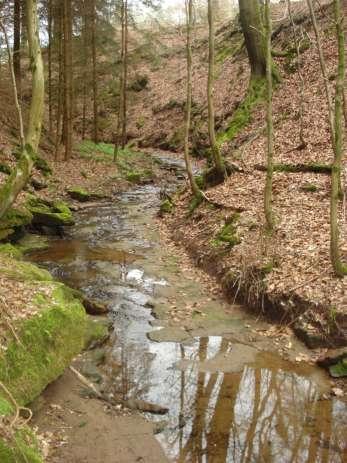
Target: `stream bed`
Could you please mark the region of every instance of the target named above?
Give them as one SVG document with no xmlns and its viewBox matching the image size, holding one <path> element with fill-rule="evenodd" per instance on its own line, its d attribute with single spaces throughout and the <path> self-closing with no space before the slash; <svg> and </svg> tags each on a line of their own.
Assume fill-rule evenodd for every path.
<svg viewBox="0 0 347 463">
<path fill-rule="evenodd" d="M 347 462 L 347 408 L 344 402 L 326 395 L 330 388 L 329 380 L 323 371 L 312 366 L 288 362 L 274 353 L 264 351 L 255 344 L 237 341 L 237 335 L 259 322 L 237 307 L 231 309 L 226 302 L 208 295 L 200 282 L 195 280 L 172 254 L 168 254 L 159 238 L 156 217 L 160 202 L 158 185 L 142 185 L 120 194 L 111 202 L 83 209 L 76 214 L 76 225 L 67 230 L 64 239 L 52 239 L 48 249 L 35 252 L 29 258 L 49 269 L 55 277 L 84 292 L 88 297 L 107 302 L 115 332 L 109 354 L 114 361 L 106 363 L 105 369 L 109 390 L 121 391 L 125 398 L 136 398 L 168 408 L 168 414 L 161 416 L 147 414 L 148 419 L 158 421 L 159 431 L 157 437 L 170 461 L 185 462 Z M 203 319 L 190 330 L 168 330 L 160 331 L 160 327 L 168 325 L 153 316 L 153 306 L 158 312 L 168 306 L 178 311 L 188 305 L 199 307 L 193 315 Z M 150 339 L 148 334 L 159 332 L 166 335 L 158 337 L 159 342 Z M 230 314 L 227 322 L 219 315 L 229 310 Z"/>
</svg>

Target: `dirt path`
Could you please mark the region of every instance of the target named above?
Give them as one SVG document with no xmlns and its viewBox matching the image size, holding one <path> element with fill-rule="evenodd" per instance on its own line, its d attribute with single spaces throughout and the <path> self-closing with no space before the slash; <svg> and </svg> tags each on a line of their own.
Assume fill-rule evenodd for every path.
<svg viewBox="0 0 347 463">
<path fill-rule="evenodd" d="M 85 390 L 74 374 L 67 369 L 63 376 L 47 388 L 34 405 L 35 413 L 33 423 L 50 443 L 50 451 L 46 461 L 50 463 L 143 463 L 163 463 L 168 461 L 153 434 L 153 424 L 148 422 L 138 414 L 116 407 L 112 407 L 96 399 L 84 397 Z"/>
</svg>

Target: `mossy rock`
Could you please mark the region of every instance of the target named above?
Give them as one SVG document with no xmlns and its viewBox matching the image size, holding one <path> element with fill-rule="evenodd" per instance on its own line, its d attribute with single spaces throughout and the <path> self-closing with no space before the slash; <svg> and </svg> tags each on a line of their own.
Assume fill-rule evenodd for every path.
<svg viewBox="0 0 347 463">
<path fill-rule="evenodd" d="M 73 216 L 71 210 L 65 202 L 61 201 L 56 201 L 52 202 L 31 195 L 27 201 L 27 206 L 28 210 L 32 213 L 33 217 L 32 223 L 35 225 L 41 225 L 51 227 L 57 227 L 70 226 L 74 224 Z"/>
<path fill-rule="evenodd" d="M 0 461 L 3 463 L 43 463 L 43 458 L 41 454 L 37 440 L 34 434 L 27 425 L 14 432 L 13 436 L 6 439 L 0 437 Z"/>
<path fill-rule="evenodd" d="M 168 214 L 172 212 L 174 207 L 173 203 L 168 199 L 166 199 L 162 201 L 160 207 L 160 213 L 161 215 L 166 214 Z"/>
<path fill-rule="evenodd" d="M 11 238 L 17 234 L 22 232 L 25 226 L 29 225 L 32 222 L 33 218 L 32 214 L 26 209 L 10 208 L 6 213 L 0 220 L 0 240 L 2 241 Z"/>
<path fill-rule="evenodd" d="M 16 243 L 17 249 L 19 251 L 23 254 L 28 254 L 35 251 L 41 250 L 48 249 L 50 245 L 48 238 L 42 235 L 38 235 L 30 233 L 28 233 Z"/>
<path fill-rule="evenodd" d="M 101 199 L 105 197 L 103 194 L 101 194 L 93 192 L 89 192 L 86 190 L 82 188 L 74 187 L 76 188 L 71 188 L 67 190 L 68 195 L 73 199 L 80 202 L 86 202 L 98 199 Z"/>
<path fill-rule="evenodd" d="M 347 356 L 343 358 L 338 362 L 338 363 L 329 367 L 329 371 L 331 376 L 336 378 L 343 377 L 347 377 Z"/>
<path fill-rule="evenodd" d="M 113 326 L 109 319 L 98 319 L 88 318 L 87 321 L 86 331 L 85 338 L 85 349 L 93 349 L 102 345 L 109 339 L 110 333 L 110 328 Z"/>
<path fill-rule="evenodd" d="M 28 262 L 15 260 L 8 258 L 4 258 L 0 260 L 0 273 L 12 279 L 23 281 L 52 281 L 53 279 L 51 275 L 48 271 Z"/>
<path fill-rule="evenodd" d="M 32 303 L 37 307 L 37 313 L 29 318 L 15 324 L 20 343 L 13 339 L 8 342 L 6 350 L 0 354 L 0 379 L 6 386 L 20 405 L 25 405 L 29 403 L 41 393 L 46 386 L 60 376 L 71 361 L 84 347 L 86 331 L 86 313 L 81 303 L 76 299 L 66 286 L 60 283 L 51 282 L 47 284 L 52 294 L 48 296 L 43 292 L 38 293 Z"/>
<path fill-rule="evenodd" d="M 215 238 L 211 243 L 215 246 L 219 246 L 222 244 L 226 244 L 231 247 L 233 247 L 240 244 L 241 240 L 237 232 L 237 223 L 239 218 L 239 214 L 235 213 L 229 218 L 225 221 L 225 225 L 222 228 L 217 234 Z"/>
<path fill-rule="evenodd" d="M 142 177 L 141 172 L 133 171 L 126 173 L 126 180 L 132 183 L 141 183 L 142 179 Z"/>
<path fill-rule="evenodd" d="M 307 192 L 316 192 L 320 189 L 319 188 L 316 184 L 312 183 L 307 183 L 301 187 L 302 191 Z"/>
<path fill-rule="evenodd" d="M 5 256 L 11 257 L 16 259 L 20 259 L 22 257 L 22 253 L 21 250 L 9 243 L 5 243 L 7 244 L 0 244 L 0 254 L 7 255 Z"/>
</svg>

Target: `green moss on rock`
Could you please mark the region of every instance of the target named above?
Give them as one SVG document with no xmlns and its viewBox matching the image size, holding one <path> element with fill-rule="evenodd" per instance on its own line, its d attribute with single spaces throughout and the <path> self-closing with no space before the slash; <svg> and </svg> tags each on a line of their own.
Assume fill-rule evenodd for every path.
<svg viewBox="0 0 347 463">
<path fill-rule="evenodd" d="M 343 377 L 347 377 L 347 356 L 342 359 L 336 364 L 329 367 L 329 371 L 331 375 L 332 376 L 336 378 Z"/>
<path fill-rule="evenodd" d="M 5 440 L 4 438 L 0 438 L 0 459 L 1 463 L 43 463 L 43 458 L 39 449 L 39 445 L 33 432 L 26 425 L 13 434 L 13 436 Z"/>
<path fill-rule="evenodd" d="M 33 217 L 31 213 L 27 209 L 21 208 L 10 208 L 0 220 L 0 240 L 4 240 L 9 238 L 23 231 L 24 227 L 31 223 Z"/>
<path fill-rule="evenodd" d="M 89 192 L 83 188 L 75 187 L 67 190 L 67 192 L 71 198 L 80 202 L 86 202 L 97 199 L 101 199 L 105 196 L 102 194 L 97 193 L 93 192 Z"/>
<path fill-rule="evenodd" d="M 240 244 L 241 240 L 237 232 L 237 222 L 239 218 L 239 214 L 235 213 L 230 218 L 226 220 L 225 224 L 222 228 L 217 234 L 215 238 L 211 243 L 215 246 L 219 246 L 222 244 L 226 244 L 231 247 L 233 247 Z"/>
<path fill-rule="evenodd" d="M 73 216 L 71 210 L 65 202 L 61 201 L 56 201 L 52 202 L 31 195 L 27 201 L 27 206 L 28 210 L 32 213 L 33 217 L 33 224 L 40 225 L 44 225 L 50 227 L 54 227 L 69 226 L 74 224 Z"/>
<path fill-rule="evenodd" d="M 86 328 L 86 314 L 82 305 L 73 295 L 66 286 L 60 283 L 49 283 L 53 293 L 49 296 L 42 292 L 35 297 L 34 303 L 37 308 L 37 314 L 17 324 L 17 333 L 21 342 L 20 345 L 15 339 L 9 342 L 6 349 L 0 356 L 0 379 L 11 392 L 19 404 L 23 405 L 27 404 L 40 394 L 47 385 L 61 375 L 71 361 L 84 347 Z"/>
<path fill-rule="evenodd" d="M 168 199 L 164 199 L 166 200 L 163 200 L 160 206 L 160 213 L 163 214 L 167 214 L 171 213 L 174 207 L 173 203 Z"/>
<path fill-rule="evenodd" d="M 252 79 L 249 86 L 246 96 L 240 105 L 235 111 L 230 121 L 226 130 L 217 135 L 217 141 L 219 145 L 234 138 L 250 121 L 253 108 L 265 98 L 266 86 L 265 80 L 261 79 Z"/>
<path fill-rule="evenodd" d="M 9 243 L 5 243 L 7 244 L 0 244 L 0 254 L 6 255 L 7 256 L 12 257 L 16 259 L 20 259 L 22 257 L 22 253 L 21 250 Z"/>
</svg>

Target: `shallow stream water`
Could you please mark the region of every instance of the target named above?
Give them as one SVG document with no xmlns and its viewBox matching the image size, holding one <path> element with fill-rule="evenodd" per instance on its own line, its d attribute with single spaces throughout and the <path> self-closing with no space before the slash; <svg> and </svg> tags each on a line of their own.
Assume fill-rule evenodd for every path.
<svg viewBox="0 0 347 463">
<path fill-rule="evenodd" d="M 255 346 L 235 341 L 235 337 L 224 333 L 218 336 L 218 330 L 202 331 L 203 336 L 194 336 L 182 342 L 152 342 L 147 334 L 160 328 L 161 322 L 153 317 L 150 305 L 163 306 L 176 303 L 179 309 L 186 304 L 198 304 L 206 295 L 200 283 L 191 278 L 175 257 L 167 254 L 159 239 L 155 218 L 160 203 L 158 186 L 138 186 L 120 195 L 111 203 L 86 208 L 76 214 L 76 225 L 68 230 L 65 238 L 51 241 L 49 249 L 36 252 L 31 259 L 49 268 L 54 275 L 73 287 L 81 289 L 88 297 L 108 302 L 116 334 L 111 350 L 115 368 L 108 366 L 108 380 L 128 398 L 134 397 L 169 408 L 168 414 L 162 417 L 148 416 L 151 420 L 162 421 L 162 431 L 157 436 L 170 461 L 187 462 L 331 462 L 342 463 L 347 461 L 347 406 L 337 399 L 325 400 L 323 394 L 330 386 L 323 372 L 313 367 L 293 364 L 272 353 L 262 352 Z M 252 323 L 243 312 L 234 309 L 229 324 L 241 332 L 247 323 Z M 225 309 L 227 303 L 207 297 L 210 310 Z"/>
</svg>

